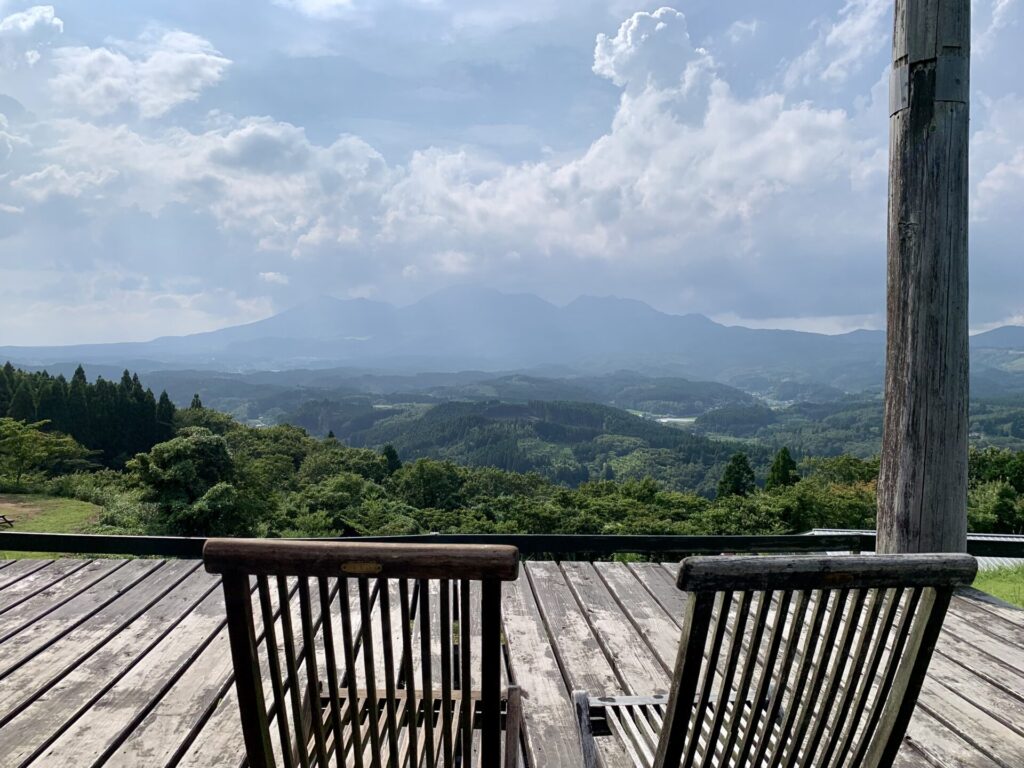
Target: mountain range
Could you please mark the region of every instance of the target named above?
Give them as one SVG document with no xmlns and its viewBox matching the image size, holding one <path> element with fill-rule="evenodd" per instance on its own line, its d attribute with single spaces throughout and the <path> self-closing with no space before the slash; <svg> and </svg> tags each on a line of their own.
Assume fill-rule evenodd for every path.
<svg viewBox="0 0 1024 768">
<path fill-rule="evenodd" d="M 885 332 L 862 330 L 839 335 L 726 326 L 699 314 L 669 315 L 634 299 L 583 296 L 561 307 L 529 294 L 509 294 L 470 285 L 445 289 L 404 308 L 370 300 L 321 297 L 260 321 L 197 334 L 161 337 L 152 341 L 44 347 L 0 347 L 0 359 L 28 366 L 60 366 L 80 363 L 145 371 L 190 369 L 233 372 L 336 368 L 357 369 L 370 373 L 485 371 L 519 371 L 545 376 L 593 375 L 628 369 L 650 375 L 721 381 L 754 392 L 784 382 L 814 383 L 852 392 L 880 387 L 884 369 Z M 1024 326 L 1004 326 L 972 337 L 973 368 L 991 394 L 1024 389 Z"/>
</svg>

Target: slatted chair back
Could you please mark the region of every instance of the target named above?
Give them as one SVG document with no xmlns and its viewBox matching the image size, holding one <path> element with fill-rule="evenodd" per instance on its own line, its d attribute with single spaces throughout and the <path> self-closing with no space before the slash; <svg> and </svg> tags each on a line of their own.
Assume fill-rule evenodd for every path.
<svg viewBox="0 0 1024 768">
<path fill-rule="evenodd" d="M 977 561 L 966 555 L 758 557 L 695 557 L 684 560 L 678 573 L 677 586 L 689 594 L 681 643 L 654 766 L 811 766 L 818 768 L 892 765 L 910 719 L 954 588 L 972 583 Z"/>
<path fill-rule="evenodd" d="M 237 695 L 249 767 L 339 766 L 362 768 L 445 768 L 502 765 L 502 718 L 501 583 L 517 577 L 519 557 L 515 547 L 212 539 L 204 546 L 205 569 L 222 577 Z M 518 752 L 518 731 L 509 724 L 508 766 Z"/>
</svg>

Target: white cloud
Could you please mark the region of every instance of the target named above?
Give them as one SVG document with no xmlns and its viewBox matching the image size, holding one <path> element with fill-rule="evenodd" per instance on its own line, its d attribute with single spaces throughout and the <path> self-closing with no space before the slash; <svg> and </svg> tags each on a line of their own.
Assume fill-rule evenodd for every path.
<svg viewBox="0 0 1024 768">
<path fill-rule="evenodd" d="M 55 195 L 67 196 L 77 198 L 89 190 L 101 187 L 118 175 L 117 171 L 109 167 L 70 172 L 63 167 L 56 165 L 49 165 L 39 171 L 18 177 L 11 182 L 11 188 L 24 192 L 28 197 L 36 201 L 41 201 Z"/>
<path fill-rule="evenodd" d="M 390 173 L 380 155 L 360 139 L 344 135 L 328 146 L 312 144 L 299 127 L 265 118 L 234 119 L 221 115 L 213 129 L 197 134 L 177 127 L 148 136 L 124 126 L 106 126 L 71 119 L 53 123 L 62 138 L 42 153 L 51 164 L 45 170 L 17 178 L 11 184 L 39 199 L 50 194 L 77 194 L 92 185 L 108 206 L 134 208 L 155 216 L 171 205 L 184 205 L 196 211 L 211 212 L 224 227 L 255 238 L 262 249 L 289 251 L 305 242 L 307 246 L 358 242 L 359 232 L 370 225 Z"/>
<path fill-rule="evenodd" d="M 975 119 L 981 127 L 973 134 L 971 141 L 972 182 L 974 187 L 971 202 L 971 213 L 973 221 L 983 221 L 992 219 L 1015 220 L 1024 196 L 1024 98 L 1011 94 L 995 100 L 984 97 L 977 99 Z"/>
<path fill-rule="evenodd" d="M 13 154 L 16 146 L 30 146 L 28 139 L 13 132 L 5 115 L 0 112 L 0 155 L 5 159 L 9 159 Z"/>
<path fill-rule="evenodd" d="M 28 36 L 42 30 L 52 31 L 58 33 L 63 31 L 63 21 L 55 15 L 55 10 L 53 6 L 34 6 L 26 10 L 15 13 L 0 19 L 0 35 L 7 36 Z"/>
<path fill-rule="evenodd" d="M 993 49 L 998 35 L 1005 29 L 1016 25 L 1018 20 L 1015 15 L 1018 0 L 991 0 L 986 10 L 988 11 L 987 24 L 983 22 L 974 26 L 975 31 L 972 42 L 972 54 L 983 57 L 987 56 Z"/>
<path fill-rule="evenodd" d="M 790 101 L 778 92 L 743 98 L 714 73 L 711 54 L 691 44 L 683 15 L 670 9 L 632 15 L 613 37 L 597 37 L 594 70 L 625 89 L 609 129 L 578 156 L 510 165 L 472 151 L 431 148 L 418 151 L 404 165 L 389 165 L 366 141 L 347 135 L 327 144 L 312 142 L 301 127 L 266 117 L 237 119 L 219 113 L 210 117 L 211 128 L 200 133 L 180 128 L 146 131 L 69 119 L 52 124 L 60 139 L 39 153 L 46 167 L 15 179 L 13 186 L 35 200 L 57 193 L 88 198 L 99 208 L 140 210 L 154 217 L 175 206 L 214 216 L 221 230 L 253 240 L 258 249 L 290 258 L 334 263 L 350 284 L 384 284 L 402 277 L 428 281 L 469 274 L 485 277 L 508 269 L 507 253 L 519 254 L 516 269 L 528 274 L 588 260 L 616 269 L 655 273 L 670 264 L 679 276 L 705 269 L 710 259 L 748 260 L 767 208 L 787 195 L 819 195 L 826 187 L 848 192 L 855 177 L 883 144 L 859 136 L 848 112 Z M 848 211 L 836 212 L 835 219 L 858 220 Z"/>
<path fill-rule="evenodd" d="M 263 282 L 274 285 L 288 285 L 290 281 L 287 275 L 279 272 L 269 271 L 267 272 L 260 272 L 259 277 Z"/>
<path fill-rule="evenodd" d="M 893 0 L 846 0 L 834 22 L 821 24 L 819 33 L 811 47 L 789 64 L 784 76 L 784 82 L 787 89 L 820 81 L 833 86 L 842 85 L 878 52 L 891 44 L 890 26 Z"/>
<path fill-rule="evenodd" d="M 401 302 L 458 279 L 487 282 L 516 290 L 636 294 L 671 310 L 732 312 L 744 321 L 836 330 L 872 321 L 884 295 L 886 124 L 887 3 L 843 0 L 835 17 L 813 28 L 811 48 L 788 63 L 789 86 L 814 86 L 797 92 L 736 67 L 736 61 L 764 61 L 768 79 L 787 44 L 772 32 L 735 47 L 730 42 L 755 31 L 755 22 L 723 18 L 715 28 L 669 8 L 620 16 L 594 41 L 592 71 L 621 88 L 611 113 L 588 112 L 593 138 L 580 148 L 516 154 L 461 125 L 407 153 L 387 143 L 332 133 L 333 117 L 304 125 L 298 99 L 285 105 L 292 120 L 211 112 L 205 119 L 166 114 L 221 79 L 229 63 L 206 39 L 184 33 L 153 32 L 136 41 L 63 50 L 55 93 L 85 115 L 7 125 L 0 117 L 0 154 L 2 203 L 23 213 L 8 215 L 0 264 L 33 246 L 54 210 L 69 221 L 67 241 L 46 241 L 52 253 L 68 253 L 67 242 L 81 242 L 87 254 L 113 252 L 136 269 L 189 274 L 205 285 L 230 285 L 237 295 L 299 296 L 309 291 L 374 295 Z M 992 222 L 1020 220 L 1024 190 L 1024 101 L 1003 91 L 999 99 L 976 98 L 972 107 L 972 237 Z M 145 295 L 193 296 L 199 286 L 167 286 L 154 279 Z M 476 103 L 492 110 L 481 75 L 465 105 L 477 122 Z M 272 111 L 281 105 L 271 89 L 257 101 L 232 100 Z M 52 66 L 44 59 L 35 74 L 44 78 Z M 381 122 L 346 122 L 379 131 Z M 991 313 L 1016 312 L 1018 300 Z M 594 87 L 606 105 L 609 85 Z M 719 41 L 708 51 L 693 41 Z M 541 104 L 550 94 L 534 83 Z M 477 141 L 491 151 L 454 143 Z M 124 244 L 134 227 L 140 240 Z M 307 10 L 326 14 L 328 3 Z M 93 293 L 92 306 L 108 300 Z"/>
<path fill-rule="evenodd" d="M 0 304 L 5 308 L 4 321 L 0 326 L 0 344 L 32 345 L 69 342 L 84 343 L 107 341 L 113 338 L 126 341 L 143 341 L 167 334 L 169 328 L 181 333 L 193 333 L 221 328 L 226 321 L 233 324 L 251 322 L 269 316 L 274 308 L 266 297 L 243 297 L 233 290 L 169 284 L 162 285 L 142 274 L 131 273 L 111 263 L 99 263 L 89 272 L 71 273 L 58 267 L 0 267 Z M 73 329 L 73 338 L 68 338 L 68 329 Z"/>
<path fill-rule="evenodd" d="M 674 9 L 663 7 L 652 13 L 638 12 L 622 23 L 614 38 L 598 33 L 595 47 L 593 72 L 632 92 L 637 92 L 649 86 L 661 88 L 678 87 L 682 78 L 686 87 L 691 86 L 699 73 L 711 69 L 713 65 L 710 55 L 703 48 L 695 48 L 691 42 L 684 15 Z"/>
<path fill-rule="evenodd" d="M 28 9 L 0 17 L 0 68 L 16 68 L 24 63 L 31 67 L 35 65 L 41 57 L 39 48 L 47 45 L 57 36 L 63 32 L 63 22 L 56 14 L 53 6 L 33 6 Z"/>
<path fill-rule="evenodd" d="M 182 103 L 195 100 L 204 89 L 219 82 L 231 62 L 202 37 L 173 29 L 135 44 L 115 46 L 111 48 L 65 47 L 54 50 L 54 61 L 57 73 L 49 82 L 56 98 L 64 103 L 76 106 L 93 115 L 107 115 L 126 105 L 134 105 L 142 116 L 148 118 L 159 117 Z"/>
<path fill-rule="evenodd" d="M 352 10 L 355 4 L 352 0 L 272 0 L 277 5 L 291 9 L 308 16 L 321 19 L 339 17 Z"/>
<path fill-rule="evenodd" d="M 730 25 L 727 31 L 727 35 L 730 41 L 735 44 L 743 41 L 752 37 L 756 34 L 759 24 L 758 19 L 752 19 L 748 20 L 737 20 Z"/>
</svg>

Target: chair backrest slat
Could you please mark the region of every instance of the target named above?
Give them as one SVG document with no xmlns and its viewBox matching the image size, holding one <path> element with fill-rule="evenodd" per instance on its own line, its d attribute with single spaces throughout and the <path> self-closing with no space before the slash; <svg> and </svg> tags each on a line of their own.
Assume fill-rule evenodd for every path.
<svg viewBox="0 0 1024 768">
<path fill-rule="evenodd" d="M 344 765 L 343 759 L 345 746 L 345 740 L 341 712 L 341 693 L 338 676 L 338 663 L 331 606 L 332 600 L 328 583 L 326 577 L 317 577 L 317 585 L 322 621 L 328 690 L 335 764 L 340 768 Z"/>
<path fill-rule="evenodd" d="M 718 701 L 721 705 L 714 707 L 714 715 L 710 725 L 710 734 L 708 748 L 718 754 L 723 753 L 732 728 L 724 728 L 726 714 L 730 711 L 728 704 L 733 690 L 739 687 L 734 682 L 746 638 L 745 632 L 750 616 L 750 610 L 753 599 L 753 593 L 749 591 L 739 593 L 726 655 L 718 689 Z M 731 711 L 736 714 L 736 706 Z"/>
<path fill-rule="evenodd" d="M 315 644 L 315 633 L 313 624 L 311 596 L 308 577 L 301 577 L 298 586 L 302 632 L 302 653 L 305 664 L 307 686 L 306 687 L 308 704 L 304 709 L 304 714 L 309 718 L 316 755 L 319 765 L 327 766 L 327 744 L 323 726 L 323 719 Z"/>
<path fill-rule="evenodd" d="M 413 647 L 412 643 L 414 610 L 409 589 L 409 579 L 399 579 L 400 620 L 402 628 L 402 670 L 401 683 L 404 687 L 406 698 L 407 747 L 411 755 L 415 756 L 419 754 L 419 745 L 417 719 L 419 705 L 416 695 L 417 684 L 413 661 Z"/>
<path fill-rule="evenodd" d="M 272 708 L 278 728 L 278 734 L 281 741 L 282 759 L 286 768 L 293 768 L 291 736 L 287 714 L 288 704 L 284 687 L 279 656 L 277 652 L 278 642 L 275 626 L 280 612 L 284 606 L 278 601 L 275 609 L 272 598 L 267 576 L 262 574 L 257 577 L 257 583 L 262 616 L 263 620 L 269 672 L 271 678 L 272 700 Z"/>
<path fill-rule="evenodd" d="M 364 741 L 360 725 L 359 699 L 355 657 L 355 636 L 353 632 L 351 613 L 350 586 L 348 578 L 340 578 L 339 599 L 339 611 L 342 629 L 342 639 L 345 667 L 344 678 L 347 695 L 346 706 L 348 715 L 349 741 L 347 747 L 352 755 L 356 768 L 363 768 L 363 759 Z"/>
<path fill-rule="evenodd" d="M 459 624 L 459 660 L 460 664 L 458 680 L 462 696 L 461 701 L 461 725 L 460 729 L 461 749 L 463 755 L 472 755 L 473 737 L 473 700 L 470 693 L 473 689 L 473 679 L 471 664 L 472 656 L 470 592 L 470 581 L 465 579 L 458 582 L 457 587 L 459 594 L 458 606 Z"/>
<path fill-rule="evenodd" d="M 398 710 L 395 661 L 393 644 L 392 613 L 390 596 L 392 585 L 381 578 L 378 582 L 378 598 L 380 602 L 382 658 L 384 669 L 385 701 L 388 745 L 389 754 L 399 755 L 398 732 Z"/>
<path fill-rule="evenodd" d="M 832 718 L 833 709 L 840 686 L 841 680 L 855 639 L 857 635 L 858 617 L 860 617 L 867 591 L 858 589 L 854 591 L 853 603 L 847 603 L 842 616 L 842 634 L 830 663 L 823 661 L 822 668 L 825 678 L 824 682 L 819 684 L 823 691 L 821 703 L 813 720 L 813 724 L 806 749 L 802 755 L 794 753 L 794 758 L 789 761 L 789 765 L 797 765 L 804 768 L 808 765 L 808 757 L 816 752 L 825 731 L 826 726 Z M 878 593 L 872 592 L 872 599 Z"/>
<path fill-rule="evenodd" d="M 518 553 L 513 547 L 413 545 L 232 540 L 209 540 L 203 555 L 207 570 L 222 575 L 247 761 L 252 768 L 351 766 L 358 768 L 394 768 L 412 766 L 501 765 L 501 582 L 517 577 Z"/>
<path fill-rule="evenodd" d="M 786 692 L 787 699 L 778 737 L 771 749 L 770 764 L 781 765 L 785 753 L 793 747 L 798 747 L 799 741 L 797 717 L 809 708 L 813 710 L 813 704 L 818 690 L 808 685 L 812 669 L 822 641 L 822 627 L 828 614 L 832 593 L 826 590 L 817 590 L 807 596 L 813 602 L 813 606 L 808 632 L 801 632 L 798 624 L 791 632 L 793 645 L 799 645 L 801 634 L 803 638 L 803 646 L 799 650 L 800 659 L 792 683 Z M 837 598 L 847 590 L 841 590 L 836 594 Z"/>
<path fill-rule="evenodd" d="M 754 697 L 750 702 L 751 711 L 738 752 L 739 756 L 737 763 L 741 765 L 745 764 L 758 739 L 758 726 L 762 724 L 755 714 L 769 698 L 774 670 L 771 662 L 777 657 L 785 635 L 790 606 L 793 598 L 793 592 L 786 590 L 780 593 L 776 604 L 773 623 L 767 642 L 767 647 Z M 757 663 L 758 647 L 752 647 L 747 650 L 753 663 Z"/>
<path fill-rule="evenodd" d="M 687 743 L 685 762 L 692 762 L 700 745 L 700 737 L 704 722 L 703 712 L 708 707 L 717 670 L 715 665 L 704 664 L 693 709 L 691 732 L 693 736 Z M 713 619 L 712 639 L 709 653 L 711 657 L 717 658 L 721 649 L 729 619 L 731 600 L 731 592 L 722 592 L 717 597 L 716 609 Z M 714 733 L 710 733 L 707 744 L 713 748 Z"/>
<path fill-rule="evenodd" d="M 303 710 L 301 698 L 290 595 L 285 576 L 276 576 L 279 603 L 282 607 L 281 614 L 284 658 L 287 677 L 286 685 L 289 692 L 293 730 L 293 747 L 296 751 L 298 764 L 304 768 L 309 768 L 310 762 L 308 747 L 309 743 L 308 725 Z M 229 626 L 231 622 L 231 614 L 229 609 Z"/>
<path fill-rule="evenodd" d="M 443 579 L 440 584 L 440 603 L 439 607 L 440 625 L 441 673 L 442 745 L 442 763 L 445 768 L 452 768 L 453 762 L 454 741 L 452 731 L 453 716 L 452 695 L 452 617 L 451 584 L 448 579 Z"/>
<path fill-rule="evenodd" d="M 732 754 L 741 732 L 742 718 L 745 712 L 745 702 L 751 699 L 750 692 L 756 669 L 757 655 L 745 649 L 742 637 L 736 652 L 742 656 L 742 669 L 738 683 L 730 689 L 735 692 L 735 703 L 732 709 L 728 711 L 721 754 Z M 752 593 L 748 590 L 743 594 L 753 594 L 758 603 L 751 628 L 751 634 L 748 647 L 759 648 L 768 622 L 769 611 L 772 603 L 774 593 L 770 591 Z M 727 690 L 722 691 L 720 698 L 728 695 Z"/>
<path fill-rule="evenodd" d="M 801 748 L 810 725 L 815 716 L 823 713 L 825 700 L 823 686 L 836 651 L 838 635 L 846 617 L 845 613 L 851 590 L 842 589 L 835 593 L 833 602 L 829 610 L 828 621 L 820 647 L 820 651 L 813 665 L 814 669 L 804 693 L 798 700 L 800 711 L 784 763 L 786 768 L 792 768 L 796 764 L 801 752 Z"/>
<path fill-rule="evenodd" d="M 965 555 L 908 555 L 900 556 L 784 557 L 690 557 L 681 565 L 677 584 L 688 593 L 681 643 L 654 763 L 655 768 L 730 766 L 841 768 L 891 766 L 910 718 L 954 588 L 972 582 L 977 562 Z"/>
<path fill-rule="evenodd" d="M 436 689 L 433 678 L 433 661 L 432 624 L 437 618 L 437 611 L 430 609 L 434 601 L 431 594 L 431 582 L 422 578 L 418 583 L 418 593 L 420 606 L 418 626 L 420 630 L 420 660 L 422 676 L 424 734 L 424 746 L 427 768 L 436 768 L 436 747 L 433 728 L 429 726 L 433 723 L 433 701 Z"/>
</svg>

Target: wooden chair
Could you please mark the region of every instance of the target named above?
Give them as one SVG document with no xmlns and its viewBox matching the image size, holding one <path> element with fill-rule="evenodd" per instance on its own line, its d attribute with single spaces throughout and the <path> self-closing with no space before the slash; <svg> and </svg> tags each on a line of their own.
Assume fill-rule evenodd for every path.
<svg viewBox="0 0 1024 768">
<path fill-rule="evenodd" d="M 501 583 L 518 576 L 518 550 L 507 546 L 463 546 L 267 540 L 210 539 L 202 554 L 208 572 L 221 574 L 238 701 L 249 767 L 353 765 L 357 768 L 514 767 L 519 750 L 519 689 L 503 689 Z"/>
<path fill-rule="evenodd" d="M 586 768 L 597 766 L 594 735 L 614 734 L 637 766 L 660 768 L 683 766 L 809 766 L 813 768 L 891 766 L 907 729 L 954 588 L 972 583 L 977 565 L 968 555 L 693 557 L 682 561 L 676 585 L 688 593 L 681 640 L 669 696 L 593 698 L 583 691 L 574 695 Z"/>
</svg>

